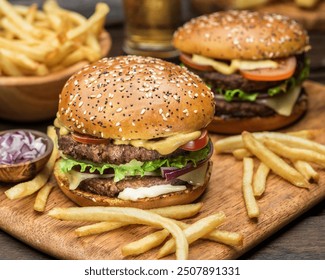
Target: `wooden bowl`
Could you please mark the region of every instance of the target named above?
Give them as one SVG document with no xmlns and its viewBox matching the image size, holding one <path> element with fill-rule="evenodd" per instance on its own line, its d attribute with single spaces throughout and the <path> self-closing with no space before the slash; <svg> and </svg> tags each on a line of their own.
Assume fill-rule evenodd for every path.
<svg viewBox="0 0 325 280">
<path fill-rule="evenodd" d="M 30 132 L 37 137 L 41 137 L 46 145 L 46 149 L 45 153 L 38 157 L 30 161 L 27 161 L 15 164 L 0 164 L 0 182 L 11 183 L 16 183 L 29 180 L 36 176 L 36 175 L 45 165 L 49 159 L 51 155 L 53 148 L 53 141 L 44 133 L 39 131 L 27 129 L 14 129 L 10 130 L 0 131 L 0 136 L 8 132 L 12 133 L 17 131 L 21 131 Z"/>
<path fill-rule="evenodd" d="M 74 65 L 61 71 L 55 72 L 45 76 L 39 77 L 35 76 L 13 77 L 0 77 L 0 118 L 13 121 L 24 122 L 29 122 L 47 120 L 55 117 L 57 109 L 59 96 L 60 92 L 68 78 L 89 62 L 82 61 Z M 102 57 L 104 57 L 108 54 L 111 47 L 111 38 L 108 32 L 103 32 L 100 37 L 100 43 L 102 50 Z"/>
</svg>

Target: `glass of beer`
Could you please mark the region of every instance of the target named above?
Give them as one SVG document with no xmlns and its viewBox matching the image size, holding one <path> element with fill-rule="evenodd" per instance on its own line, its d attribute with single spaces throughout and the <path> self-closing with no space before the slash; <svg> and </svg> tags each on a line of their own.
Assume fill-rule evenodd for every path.
<svg viewBox="0 0 325 280">
<path fill-rule="evenodd" d="M 181 0 L 124 0 L 125 32 L 125 39 L 123 45 L 123 51 L 128 54 L 151 56 L 163 58 L 170 58 L 178 55 L 178 51 L 174 49 L 171 42 L 173 33 L 181 23 Z"/>
</svg>

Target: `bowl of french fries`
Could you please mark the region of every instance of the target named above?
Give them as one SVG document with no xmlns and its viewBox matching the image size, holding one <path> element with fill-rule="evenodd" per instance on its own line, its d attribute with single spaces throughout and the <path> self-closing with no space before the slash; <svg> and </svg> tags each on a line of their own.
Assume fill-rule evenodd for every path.
<svg viewBox="0 0 325 280">
<path fill-rule="evenodd" d="M 35 3 L 30 6 L 12 5 L 6 0 L 0 0 L 0 118 L 15 121 L 25 122 L 47 120 L 55 117 L 60 92 L 68 78 L 84 66 L 90 63 L 108 55 L 111 45 L 111 39 L 109 34 L 104 28 L 105 19 L 110 10 L 106 3 L 97 3 L 93 14 L 88 19 L 79 13 L 61 8 L 55 0 L 46 0 L 40 10 Z"/>
</svg>

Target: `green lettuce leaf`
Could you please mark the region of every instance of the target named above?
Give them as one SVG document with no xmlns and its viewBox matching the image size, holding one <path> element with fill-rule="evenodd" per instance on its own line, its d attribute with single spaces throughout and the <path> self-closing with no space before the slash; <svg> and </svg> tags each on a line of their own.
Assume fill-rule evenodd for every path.
<svg viewBox="0 0 325 280">
<path fill-rule="evenodd" d="M 119 165 L 106 163 L 102 164 L 98 164 L 87 161 L 83 161 L 77 160 L 70 158 L 63 158 L 60 162 L 60 169 L 66 173 L 72 170 L 75 166 L 79 167 L 81 172 L 88 171 L 86 172 L 104 174 L 106 170 L 113 169 L 114 173 L 114 181 L 117 182 L 123 179 L 127 176 L 134 176 L 138 175 L 143 176 L 147 172 L 157 172 L 160 176 L 160 167 L 173 167 L 182 168 L 191 163 L 195 166 L 199 161 L 206 159 L 210 151 L 210 145 L 208 145 L 201 150 L 190 152 L 184 156 L 178 156 L 173 158 L 153 160 L 153 161 L 142 162 L 137 160 L 132 160 L 128 163 Z"/>
</svg>

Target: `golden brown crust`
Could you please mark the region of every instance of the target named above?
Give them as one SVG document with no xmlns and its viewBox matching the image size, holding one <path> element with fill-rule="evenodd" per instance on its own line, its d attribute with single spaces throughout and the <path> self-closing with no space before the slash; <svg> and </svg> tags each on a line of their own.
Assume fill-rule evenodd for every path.
<svg viewBox="0 0 325 280">
<path fill-rule="evenodd" d="M 267 131 L 276 130 L 287 126 L 293 123 L 302 117 L 307 110 L 308 104 L 307 100 L 303 100 L 303 101 L 296 104 L 291 115 L 289 116 L 282 116 L 278 114 L 268 117 L 239 118 L 235 118 L 225 119 L 215 116 L 213 120 L 207 128 L 211 132 L 215 133 L 228 134 L 238 134 L 244 131 L 254 132 L 261 131 Z"/>
<path fill-rule="evenodd" d="M 70 130 L 103 138 L 124 139 L 150 139 L 169 136 L 178 133 L 195 131 L 206 127 L 213 117 L 214 111 L 213 94 L 198 76 L 179 66 L 156 58 L 133 56 L 122 56 L 111 58 L 105 58 L 84 68 L 69 79 L 64 87 L 60 96 L 58 112 L 57 116 L 60 123 Z"/>
<path fill-rule="evenodd" d="M 308 35 L 305 29 L 295 21 L 285 16 L 273 14 L 265 14 L 257 12 L 245 11 L 223 11 L 201 16 L 191 20 L 178 29 L 174 34 L 173 43 L 175 47 L 183 52 L 191 54 L 197 54 L 218 59 L 224 59 L 228 60 L 235 59 L 259 60 L 263 59 L 285 57 L 304 52 L 310 48 Z"/>
<path fill-rule="evenodd" d="M 111 198 L 98 195 L 76 189 L 77 190 L 69 190 L 69 183 L 67 178 L 61 170 L 60 170 L 58 162 L 56 164 L 54 168 L 54 175 L 59 186 L 63 193 L 71 200 L 80 206 L 107 206 L 128 207 L 132 207 L 144 209 L 149 209 L 169 206 L 174 205 L 178 205 L 190 203 L 194 201 L 201 196 L 207 187 L 209 181 L 211 176 L 212 165 L 212 161 L 210 161 L 208 170 L 206 175 L 206 179 L 204 185 L 196 188 L 188 189 L 184 191 L 166 194 L 158 197 L 140 199 L 136 201 L 124 200 L 116 198 Z"/>
</svg>

